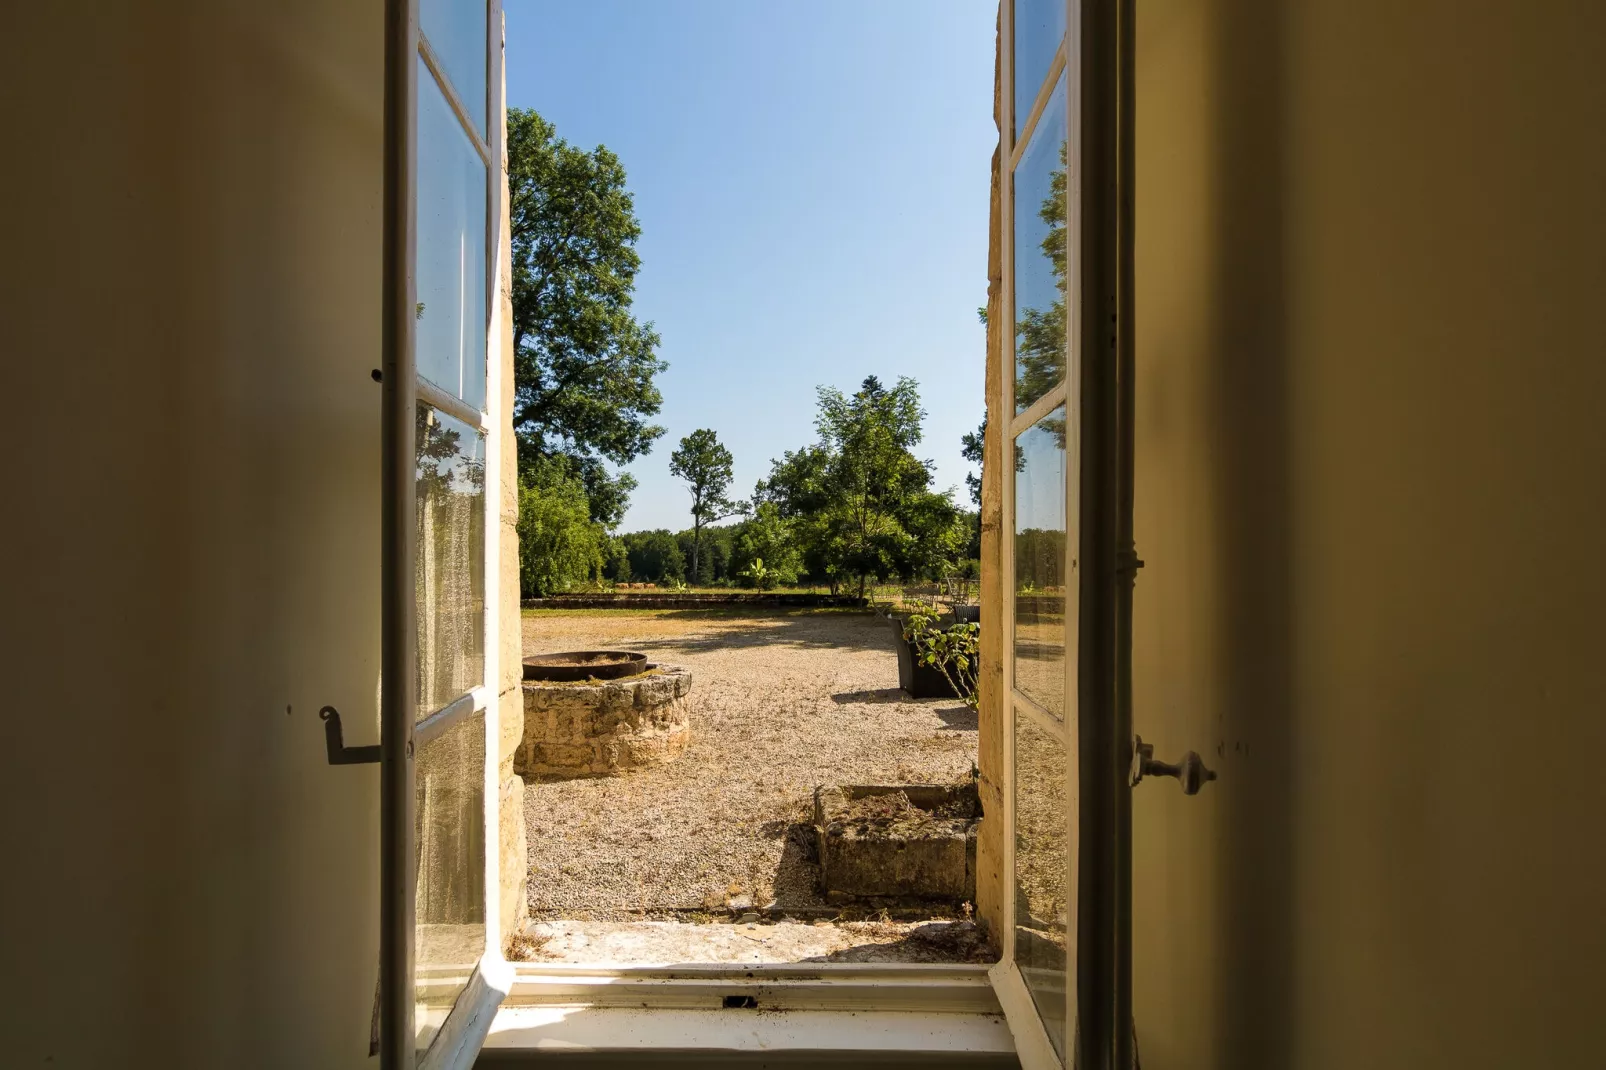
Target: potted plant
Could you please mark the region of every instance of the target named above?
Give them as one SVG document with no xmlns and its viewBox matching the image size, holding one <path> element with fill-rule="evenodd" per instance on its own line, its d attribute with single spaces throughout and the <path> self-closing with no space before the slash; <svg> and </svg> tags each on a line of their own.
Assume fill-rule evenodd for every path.
<svg viewBox="0 0 1606 1070">
<path fill-rule="evenodd" d="M 945 626 L 936 603 L 916 602 L 901 619 L 896 642 L 899 661 L 900 687 L 913 698 L 963 698 L 971 707 L 977 703 L 976 682 L 979 665 L 979 624 L 962 620 Z"/>
</svg>

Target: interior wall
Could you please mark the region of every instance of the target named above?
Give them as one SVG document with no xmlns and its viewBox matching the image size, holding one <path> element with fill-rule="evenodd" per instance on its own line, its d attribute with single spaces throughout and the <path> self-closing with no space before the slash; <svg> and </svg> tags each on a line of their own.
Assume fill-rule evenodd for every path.
<svg viewBox="0 0 1606 1070">
<path fill-rule="evenodd" d="M 1598 548 L 1606 544 L 1606 209 L 1604 5 L 1581 2 L 1146 0 L 1137 9 L 1137 542 L 1135 728 L 1167 760 L 1197 749 L 1221 778 L 1190 799 L 1168 779 L 1135 788 L 1135 1014 L 1143 1067 L 1493 1067 L 1594 1064 L 1606 1043 L 1599 964 L 1606 956 L 1606 865 L 1599 850 L 1606 786 L 1592 764 L 1606 749 L 1606 572 Z"/>
<path fill-rule="evenodd" d="M 15 390 L 5 654 L 9 697 L 1 792 L 7 997 L 1 1001 L 6 1065 L 365 1066 L 377 971 L 378 766 L 328 767 L 318 708 L 337 706 L 352 744 L 376 743 L 379 660 L 379 366 L 382 3 L 196 1 L 188 3 L 9 4 L 0 20 L 0 95 L 12 151 L 0 181 L 6 207 L 0 343 Z"/>
</svg>

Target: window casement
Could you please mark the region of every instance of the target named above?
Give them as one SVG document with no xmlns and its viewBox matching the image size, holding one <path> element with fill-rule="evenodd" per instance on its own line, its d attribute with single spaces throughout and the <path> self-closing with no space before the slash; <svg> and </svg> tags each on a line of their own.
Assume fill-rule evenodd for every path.
<svg viewBox="0 0 1606 1070">
<path fill-rule="evenodd" d="M 388 1065 L 468 1065 L 507 982 L 499 949 L 496 832 L 496 782 L 500 474 L 506 416 L 501 405 L 499 304 L 493 301 L 502 171 L 501 12 L 497 0 L 392 0 L 387 7 L 387 463 L 387 590 L 396 605 L 387 610 L 387 644 L 386 676 L 411 686 L 382 694 L 385 823 L 381 1054 Z"/>
<path fill-rule="evenodd" d="M 1101 794 L 1111 783 L 1089 742 L 1088 727 L 1103 722 L 1100 684 L 1107 676 L 1096 648 L 1108 631 L 1102 612 L 1103 557 L 1087 550 L 1102 510 L 1083 478 L 1103 463 L 1102 422 L 1086 420 L 1089 373 L 1104 355 L 1084 340 L 1090 270 L 1083 215 L 1101 211 L 1084 196 L 1084 166 L 1092 157 L 1083 129 L 1085 87 L 1096 87 L 1107 66 L 1098 49 L 1082 50 L 1083 32 L 1111 5 L 1075 0 L 1005 0 L 1001 9 L 1000 108 L 1001 357 L 992 391 L 1002 418 L 1000 591 L 1005 594 L 1001 724 L 1005 834 L 1002 957 L 991 973 L 1024 1066 L 1103 1065 L 1095 1052 L 1108 1043 L 1108 1025 L 1086 1016 L 1087 996 L 1108 987 L 1100 952 L 1085 935 L 1106 927 L 1110 899 L 1087 890 L 1102 887 L 1109 866 Z"/>
<path fill-rule="evenodd" d="M 386 702 L 386 858 L 408 863 L 385 871 L 384 1064 L 467 1065 L 497 1019 L 490 1048 L 596 1042 L 605 1016 L 573 1014 L 581 1007 L 618 1014 L 616 1041 L 646 1052 L 654 1032 L 634 1015 L 736 1007 L 819 1011 L 818 1028 L 831 1031 L 831 1014 L 958 1012 L 978 1019 L 1001 1007 L 1020 1063 L 1030 1070 L 1105 1064 L 1116 1043 L 1120 842 L 1111 709 L 1113 550 L 1100 518 L 1109 513 L 1114 316 L 1084 320 L 1081 309 L 1113 307 L 1113 139 L 1114 5 L 1080 0 L 1005 0 L 1001 3 L 999 241 L 1003 283 L 991 422 L 1003 439 L 1002 533 L 996 557 L 1003 635 L 1000 768 L 989 771 L 1002 787 L 1002 891 L 1001 959 L 994 967 L 828 964 L 614 969 L 502 961 L 498 917 L 496 739 L 497 621 L 498 553 L 498 475 L 509 415 L 501 405 L 499 294 L 508 281 L 494 278 L 503 181 L 501 10 L 494 0 L 391 0 L 390 52 L 403 42 L 408 69 L 387 75 L 405 97 L 403 170 L 406 209 L 387 216 L 408 255 L 401 266 L 387 254 L 392 291 L 386 329 L 403 358 L 394 395 L 387 356 L 388 442 L 406 442 L 411 479 L 387 501 L 406 496 L 408 629 L 385 637 L 406 642 L 407 696 Z M 696 1021 L 734 1049 L 760 1035 L 740 1011 Z M 958 1043 L 979 1052 L 998 1040 L 979 1033 Z M 921 1022 L 929 1041 L 945 1026 Z"/>
</svg>

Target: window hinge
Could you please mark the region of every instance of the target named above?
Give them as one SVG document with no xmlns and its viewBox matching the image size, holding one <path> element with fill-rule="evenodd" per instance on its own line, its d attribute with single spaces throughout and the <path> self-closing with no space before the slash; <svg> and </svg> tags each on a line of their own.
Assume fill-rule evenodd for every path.
<svg viewBox="0 0 1606 1070">
<path fill-rule="evenodd" d="M 333 706 L 324 706 L 318 714 L 324 723 L 328 761 L 330 765 L 369 764 L 379 763 L 381 759 L 381 749 L 379 745 L 349 747 L 344 745 L 342 725 L 338 711 Z"/>
</svg>

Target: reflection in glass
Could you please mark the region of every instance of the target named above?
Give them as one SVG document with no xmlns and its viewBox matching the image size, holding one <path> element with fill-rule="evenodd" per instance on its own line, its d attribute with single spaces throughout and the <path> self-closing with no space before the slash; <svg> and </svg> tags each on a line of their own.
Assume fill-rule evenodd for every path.
<svg viewBox="0 0 1606 1070">
<path fill-rule="evenodd" d="M 415 475 L 417 526 L 416 577 L 418 719 L 484 682 L 485 544 L 485 440 L 477 430 L 429 407 L 419 405 L 416 429 L 416 464 Z"/>
<path fill-rule="evenodd" d="M 1062 76 L 1014 174 L 1014 279 L 1016 350 L 1016 413 L 1022 412 L 1066 377 L 1066 307 L 1068 256 L 1066 215 L 1067 193 L 1066 82 Z"/>
<path fill-rule="evenodd" d="M 481 136 L 486 137 L 487 91 L 488 6 L 485 0 L 420 0 L 419 9 L 420 28 Z M 428 76 L 421 70 L 420 79 Z"/>
<path fill-rule="evenodd" d="M 487 353 L 486 242 L 487 210 L 486 167 L 426 69 L 420 61 L 418 95 L 418 138 L 416 282 L 417 287 L 416 354 L 418 374 L 477 408 L 484 407 Z"/>
<path fill-rule="evenodd" d="M 485 948 L 485 840 L 484 789 L 486 738 L 484 717 L 476 714 L 458 722 L 439 737 L 417 747 L 415 771 L 415 828 L 417 851 L 416 892 L 416 1018 L 419 1050 L 424 1049 L 471 976 Z"/>
<path fill-rule="evenodd" d="M 1032 716 L 1017 709 L 1015 713 L 1015 956 L 1020 972 L 1053 1044 L 1063 1061 L 1067 1034 L 1068 980 L 1068 937 L 1071 927 L 1069 864 L 1068 752 L 1062 741 L 1046 731 Z"/>
<path fill-rule="evenodd" d="M 1063 717 L 1065 705 L 1067 585 L 1066 468 L 1066 409 L 1061 405 L 1016 438 L 1015 521 L 1015 635 L 1013 657 L 1014 687 L 1048 710 Z"/>
<path fill-rule="evenodd" d="M 1014 130 L 1017 137 L 1025 125 L 1066 29 L 1066 0 L 1016 0 L 1014 7 L 1014 50 L 1013 59 L 1015 86 Z"/>
</svg>

